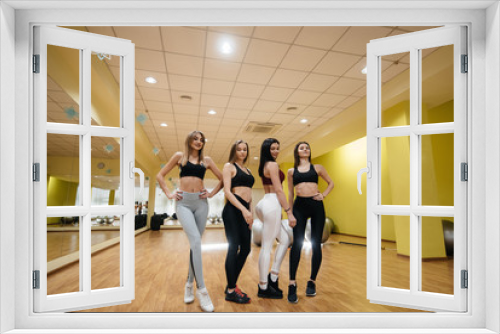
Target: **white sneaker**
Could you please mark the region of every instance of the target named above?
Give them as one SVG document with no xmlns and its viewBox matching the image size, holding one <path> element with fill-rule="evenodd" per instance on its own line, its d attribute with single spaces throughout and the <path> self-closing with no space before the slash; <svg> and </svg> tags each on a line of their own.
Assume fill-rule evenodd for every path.
<svg viewBox="0 0 500 334">
<path fill-rule="evenodd" d="M 184 301 L 187 305 L 188 304 L 193 302 L 195 298 L 194 293 L 194 284 L 192 283 L 186 283 L 185 288 Z"/>
<path fill-rule="evenodd" d="M 206 288 L 201 288 L 203 289 L 198 289 L 196 293 L 197 297 L 199 300 L 201 309 L 205 312 L 212 312 L 214 311 L 214 307 L 210 298 L 208 292 Z"/>
</svg>

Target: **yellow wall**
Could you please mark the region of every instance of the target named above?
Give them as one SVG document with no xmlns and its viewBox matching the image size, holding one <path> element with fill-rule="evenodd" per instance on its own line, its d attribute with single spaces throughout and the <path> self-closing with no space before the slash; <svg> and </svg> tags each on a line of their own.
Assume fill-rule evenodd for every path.
<svg viewBox="0 0 500 334">
<path fill-rule="evenodd" d="M 77 191 L 78 185 L 77 183 L 65 181 L 55 177 L 50 177 L 49 180 L 47 190 L 47 206 L 71 206 L 75 205 Z M 47 219 L 47 223 L 49 224 L 60 223 L 60 217 L 51 217 Z"/>
</svg>

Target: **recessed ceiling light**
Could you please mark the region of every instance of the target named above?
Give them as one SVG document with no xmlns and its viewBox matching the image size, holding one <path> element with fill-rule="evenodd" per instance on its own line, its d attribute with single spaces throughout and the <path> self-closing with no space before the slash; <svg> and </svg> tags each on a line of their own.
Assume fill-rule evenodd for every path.
<svg viewBox="0 0 500 334">
<path fill-rule="evenodd" d="M 226 41 L 226 42 L 223 43 L 221 47 L 221 52 L 224 54 L 229 54 L 233 52 L 233 48 L 230 43 Z"/>
<path fill-rule="evenodd" d="M 188 95 L 181 95 L 180 98 L 181 100 L 190 101 L 192 100 L 192 97 Z"/>
<path fill-rule="evenodd" d="M 367 67 L 364 67 L 361 71 L 362 74 L 367 74 Z"/>
<path fill-rule="evenodd" d="M 153 84 L 157 83 L 157 80 L 153 77 L 149 76 L 144 79 L 144 80 L 149 83 Z"/>
<path fill-rule="evenodd" d="M 161 123 L 160 126 L 165 127 L 169 126 L 166 124 L 168 123 Z"/>
<path fill-rule="evenodd" d="M 307 119 L 306 119 L 299 120 L 301 121 L 299 122 L 304 124 L 308 122 L 308 120 Z"/>
<path fill-rule="evenodd" d="M 208 113 L 208 114 L 213 115 L 215 115 L 217 112 L 213 110 L 209 110 Z"/>
<path fill-rule="evenodd" d="M 205 138 L 205 142 L 208 142 L 208 138 Z"/>
</svg>

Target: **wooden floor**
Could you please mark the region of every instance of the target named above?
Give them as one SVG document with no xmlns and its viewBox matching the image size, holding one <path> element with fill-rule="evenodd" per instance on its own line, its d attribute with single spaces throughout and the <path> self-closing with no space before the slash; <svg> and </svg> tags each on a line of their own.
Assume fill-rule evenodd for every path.
<svg viewBox="0 0 500 334">
<path fill-rule="evenodd" d="M 240 305 L 224 301 L 223 291 L 226 284 L 224 264 L 226 251 L 224 230 L 207 230 L 203 237 L 203 264 L 205 282 L 217 312 L 420 312 L 415 310 L 372 304 L 366 298 L 366 247 L 339 243 L 339 241 L 358 243 L 364 243 L 366 239 L 333 234 L 323 246 L 323 262 L 317 280 L 317 297 L 305 297 L 305 287 L 310 271 L 311 248 L 304 247 L 297 276 L 299 303 L 295 304 L 288 303 L 286 297 L 288 278 L 288 252 L 282 266 L 280 285 L 286 294 L 284 300 L 266 300 L 257 297 L 258 259 L 260 248 L 254 245 L 237 284 L 253 299 L 250 304 Z M 83 312 L 201 312 L 197 301 L 187 305 L 183 302 L 184 286 L 188 269 L 189 246 L 187 238 L 182 230 L 146 231 L 136 237 L 136 299 L 129 304 L 88 310 Z M 119 250 L 118 245 L 92 255 L 92 289 L 119 286 Z M 404 287 L 408 285 L 409 269 L 409 259 L 396 254 L 394 243 L 384 243 L 382 285 L 394 287 Z M 445 293 L 453 293 L 453 260 L 423 262 L 424 281 L 423 290 Z M 50 294 L 59 293 L 63 291 L 78 291 L 78 264 L 72 264 L 48 276 Z"/>
</svg>

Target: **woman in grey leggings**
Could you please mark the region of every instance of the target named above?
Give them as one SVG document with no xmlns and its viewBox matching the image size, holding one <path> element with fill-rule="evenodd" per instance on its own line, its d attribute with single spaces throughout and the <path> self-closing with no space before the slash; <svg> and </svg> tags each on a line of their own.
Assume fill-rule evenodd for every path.
<svg viewBox="0 0 500 334">
<path fill-rule="evenodd" d="M 194 283 L 196 279 L 197 291 L 196 296 L 198 297 L 202 310 L 206 312 L 212 312 L 214 308 L 203 279 L 202 263 L 201 238 L 206 226 L 208 211 L 207 199 L 215 195 L 222 187 L 222 175 L 212 159 L 202 154 L 205 143 L 205 137 L 201 131 L 193 131 L 187 137 L 185 143 L 185 151 L 175 153 L 168 162 L 160 171 L 157 176 L 157 181 L 168 198 L 177 200 L 177 216 L 189 240 L 190 246 L 190 257 L 188 278 L 185 287 L 184 303 L 190 303 L 194 301 Z M 165 181 L 165 177 L 176 165 L 180 169 L 180 183 L 179 190 L 170 193 Z M 219 180 L 218 185 L 209 193 L 204 187 L 203 181 L 206 169 L 210 169 Z"/>
</svg>

